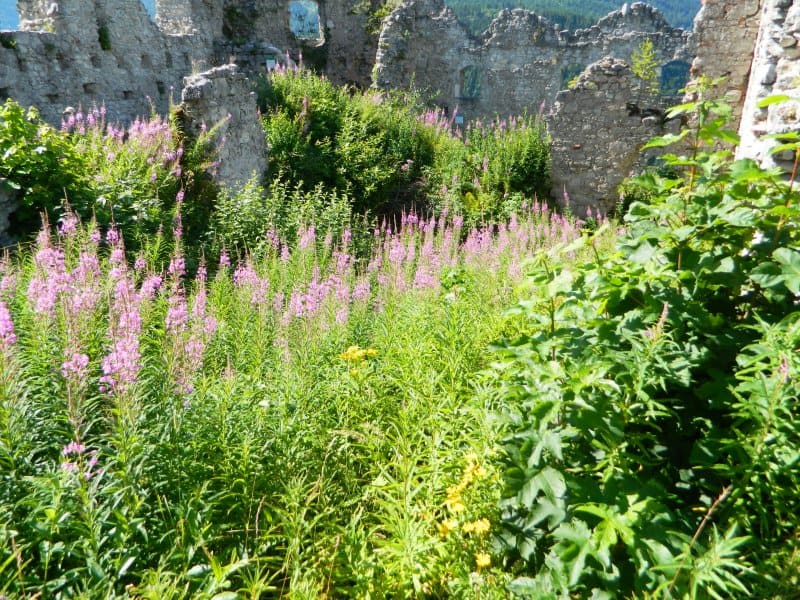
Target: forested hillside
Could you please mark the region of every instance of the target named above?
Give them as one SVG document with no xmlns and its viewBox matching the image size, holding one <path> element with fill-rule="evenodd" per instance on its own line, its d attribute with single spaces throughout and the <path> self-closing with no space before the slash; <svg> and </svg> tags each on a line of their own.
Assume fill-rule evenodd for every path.
<svg viewBox="0 0 800 600">
<path fill-rule="evenodd" d="M 448 5 L 453 8 L 460 20 L 476 33 L 483 31 L 502 9 L 522 7 L 547 17 L 568 29 L 575 29 L 589 26 L 610 12 L 619 9 L 623 3 L 619 0 L 446 0 Z M 691 29 L 693 19 L 700 6 L 700 0 L 650 0 L 649 3 L 661 10 L 672 25 Z"/>
</svg>

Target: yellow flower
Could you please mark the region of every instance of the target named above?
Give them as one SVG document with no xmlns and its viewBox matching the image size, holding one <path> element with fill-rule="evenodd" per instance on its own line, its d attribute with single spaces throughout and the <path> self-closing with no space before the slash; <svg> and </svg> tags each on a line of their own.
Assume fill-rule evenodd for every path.
<svg viewBox="0 0 800 600">
<path fill-rule="evenodd" d="M 353 369 L 350 370 L 350 375 L 353 377 L 357 377 L 359 373 L 358 369 L 353 368 Z"/>
<path fill-rule="evenodd" d="M 448 497 L 457 497 L 461 495 L 467 486 L 462 482 L 460 484 L 453 486 L 447 487 L 447 493 Z"/>
<path fill-rule="evenodd" d="M 446 519 L 440 522 L 438 527 L 440 536 L 444 537 L 452 531 L 458 529 L 458 524 L 457 520 L 453 519 Z"/>
<path fill-rule="evenodd" d="M 476 565 L 478 569 L 489 567 L 491 564 L 491 558 L 489 554 L 485 553 L 477 553 L 475 556 L 476 561 Z"/>
<path fill-rule="evenodd" d="M 350 362 L 360 362 L 364 360 L 368 357 L 373 357 L 377 355 L 377 350 L 373 349 L 363 349 L 356 345 L 352 345 L 344 352 L 339 355 L 340 359 Z"/>
<path fill-rule="evenodd" d="M 445 501 L 445 505 L 450 512 L 455 513 L 463 512 L 466 508 L 459 496 L 449 496 Z"/>
<path fill-rule="evenodd" d="M 483 518 L 476 521 L 472 522 L 465 523 L 462 528 L 465 533 L 474 533 L 478 535 L 482 535 L 486 533 L 490 530 L 490 523 L 487 518 Z"/>
</svg>

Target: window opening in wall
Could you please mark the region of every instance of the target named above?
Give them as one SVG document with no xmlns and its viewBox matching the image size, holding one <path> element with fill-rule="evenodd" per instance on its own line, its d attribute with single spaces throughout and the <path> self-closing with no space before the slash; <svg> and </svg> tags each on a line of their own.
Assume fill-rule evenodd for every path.
<svg viewBox="0 0 800 600">
<path fill-rule="evenodd" d="M 463 68 L 460 73 L 459 87 L 456 96 L 463 99 L 475 99 L 479 98 L 481 91 L 481 71 L 479 67 L 472 65 Z"/>
<path fill-rule="evenodd" d="M 16 1 L 7 2 L 4 0 L 0 2 L 0 30 L 15 30 L 19 29 L 19 15 L 17 10 Z"/>
<path fill-rule="evenodd" d="M 661 94 L 667 96 L 674 96 L 678 95 L 688 82 L 690 77 L 690 65 L 684 61 L 677 60 L 664 64 L 661 69 L 660 86 Z"/>
<path fill-rule="evenodd" d="M 307 40 L 319 40 L 322 38 L 318 3 L 312 0 L 291 0 L 289 3 L 289 23 L 290 29 L 296 38 Z"/>
<path fill-rule="evenodd" d="M 585 66 L 578 64 L 569 64 L 562 68 L 561 79 L 562 85 L 562 89 L 568 89 L 582 72 L 585 70 Z"/>
<path fill-rule="evenodd" d="M 265 65 L 267 70 L 270 71 L 274 70 L 277 65 L 277 58 L 273 55 L 267 55 L 265 59 Z"/>
<path fill-rule="evenodd" d="M 150 17 L 154 20 L 156 16 L 156 11 L 155 0 L 141 0 L 142 3 Z"/>
</svg>

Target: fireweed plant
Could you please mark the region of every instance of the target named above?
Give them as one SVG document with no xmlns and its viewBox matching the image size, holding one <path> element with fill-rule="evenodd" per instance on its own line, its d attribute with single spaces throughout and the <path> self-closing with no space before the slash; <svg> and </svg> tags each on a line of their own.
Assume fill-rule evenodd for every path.
<svg viewBox="0 0 800 600">
<path fill-rule="evenodd" d="M 797 134 L 780 135 L 774 152 L 794 152 L 794 165 L 788 176 L 779 169 L 763 170 L 751 159 L 733 160 L 724 143 L 736 143 L 736 134 L 725 129 L 731 108 L 706 98 L 703 86 L 695 90 L 699 100 L 671 109 L 671 117 L 686 115 L 694 127 L 653 141 L 652 146 L 678 145 L 678 152 L 662 156 L 673 176 L 646 175 L 639 183 L 651 200 L 631 204 L 615 252 L 600 252 L 589 235 L 563 250 L 592 249 L 592 260 L 573 263 L 551 249 L 538 253 L 529 298 L 515 309 L 529 330 L 498 345 L 497 379 L 503 391 L 505 487 L 501 504 L 504 525 L 498 541 L 509 569 L 519 574 L 510 588 L 523 597 L 652 597 L 656 598 L 795 597 L 798 588 L 800 504 L 800 432 L 798 407 L 800 360 L 800 234 L 800 203 L 796 187 L 799 141 Z"/>
<path fill-rule="evenodd" d="M 120 229 L 80 223 L 71 212 L 51 231 L 43 229 L 34 245 L 0 259 L 0 594 L 8 597 L 251 598 L 274 597 L 505 597 L 506 576 L 493 556 L 501 479 L 495 466 L 495 432 L 485 417 L 499 399 L 480 373 L 488 366 L 486 345 L 512 326 L 502 314 L 526 272 L 522 262 L 534 251 L 577 239 L 580 228 L 535 203 L 499 226 L 465 229 L 462 217 L 422 218 L 412 213 L 370 230 L 373 251 L 359 262 L 349 228 L 337 236 L 320 233 L 312 223 L 299 228 L 292 246 L 271 230 L 258 254 L 236 260 L 224 251 L 216 262 L 187 275 L 182 221 L 173 222 L 174 250 L 162 271 L 147 248 L 131 259 Z"/>
<path fill-rule="evenodd" d="M 137 249 L 161 230 L 169 233 L 176 211 L 182 212 L 192 239 L 203 239 L 217 190 L 208 189 L 209 174 L 216 168 L 211 142 L 216 136 L 219 124 L 211 124 L 190 140 L 183 133 L 177 118 L 164 118 L 154 113 L 145 118 L 138 118 L 125 127 L 107 120 L 106 106 L 95 106 L 66 116 L 58 130 L 42 121 L 34 108 L 26 110 L 9 98 L 0 108 L 0 151 L 4 159 L 0 164 L 0 175 L 18 195 L 22 207 L 14 215 L 17 234 L 23 238 L 31 223 L 39 223 L 41 213 L 55 223 L 67 215 L 67 205 L 86 222 L 93 219 L 106 231 L 112 224 L 125 235 L 129 250 Z M 181 203 L 187 194 L 191 202 Z"/>
</svg>

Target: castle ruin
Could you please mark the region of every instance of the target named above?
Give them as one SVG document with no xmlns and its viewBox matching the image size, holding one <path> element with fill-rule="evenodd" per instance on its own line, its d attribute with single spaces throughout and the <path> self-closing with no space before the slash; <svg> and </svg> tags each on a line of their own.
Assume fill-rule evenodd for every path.
<svg viewBox="0 0 800 600">
<path fill-rule="evenodd" d="M 626 64 L 645 38 L 653 42 L 663 73 L 691 72 L 692 76 L 726 77 L 716 92 L 734 107 L 734 124 L 742 138 L 737 154 L 789 168 L 795 159 L 792 153 L 769 156 L 771 142 L 759 140 L 763 134 L 798 131 L 797 102 L 759 108 L 758 101 L 775 92 L 796 97 L 800 72 L 800 0 L 706 0 L 696 18 L 693 33 L 670 27 L 657 10 L 640 3 L 625 5 L 587 29 L 569 32 L 526 10 L 504 10 L 482 35 L 472 36 L 441 0 L 406 0 L 384 19 L 379 36 L 372 22 L 379 0 L 157 0 L 154 20 L 138 0 L 17 0 L 20 30 L 0 32 L 0 101 L 8 97 L 38 107 L 46 120 L 58 125 L 64 107 L 106 102 L 109 118 L 127 121 L 153 110 L 165 112 L 189 75 L 234 62 L 239 68 L 199 79 L 203 97 L 212 97 L 213 114 L 220 113 L 220 98 L 230 98 L 230 86 L 243 91 L 243 77 L 300 57 L 336 83 L 416 88 L 430 93 L 439 105 L 467 117 L 546 113 L 554 148 L 554 198 L 559 204 L 569 195 L 577 208 L 609 209 L 615 201 L 616 183 L 641 165 L 640 149 L 647 137 L 659 132 L 664 120 L 651 117 L 665 107 L 643 93 Z M 250 108 L 230 111 L 247 118 Z M 224 85 L 223 93 L 212 92 L 213 85 Z M 232 155 L 244 157 L 249 151 L 239 149 Z"/>
</svg>

